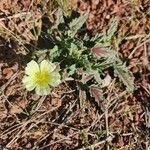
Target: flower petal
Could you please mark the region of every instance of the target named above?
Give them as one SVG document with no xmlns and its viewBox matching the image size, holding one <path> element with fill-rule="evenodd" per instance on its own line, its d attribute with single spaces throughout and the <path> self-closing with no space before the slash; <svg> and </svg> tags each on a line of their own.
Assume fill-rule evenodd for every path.
<svg viewBox="0 0 150 150">
<path fill-rule="evenodd" d="M 23 80 L 22 81 L 28 91 L 32 91 L 36 86 L 36 85 L 32 80 L 32 78 L 28 76 L 24 76 Z"/>
<path fill-rule="evenodd" d="M 54 86 L 54 87 L 60 84 L 61 82 L 61 77 L 59 73 L 57 72 L 52 72 L 51 75 L 51 79 L 49 83 L 49 85 Z"/>
<path fill-rule="evenodd" d="M 44 86 L 37 86 L 35 90 L 36 92 L 36 94 L 41 95 L 46 95 L 50 94 L 50 89 L 48 85 L 46 86 L 42 87 Z"/>
<path fill-rule="evenodd" d="M 35 74 L 35 73 L 39 72 L 39 65 L 33 60 L 28 63 L 26 68 L 25 69 L 25 74 L 30 76 L 34 76 Z"/>
<path fill-rule="evenodd" d="M 54 65 L 54 64 L 46 60 L 43 60 L 40 64 L 40 68 L 41 72 L 46 72 L 44 71 L 51 72 L 57 67 Z"/>
</svg>

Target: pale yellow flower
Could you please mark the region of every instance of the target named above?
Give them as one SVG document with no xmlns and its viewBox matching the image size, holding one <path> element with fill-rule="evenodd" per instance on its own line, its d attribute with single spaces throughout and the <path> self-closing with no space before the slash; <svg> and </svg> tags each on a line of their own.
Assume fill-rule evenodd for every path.
<svg viewBox="0 0 150 150">
<path fill-rule="evenodd" d="M 23 83 L 28 91 L 31 91 L 35 89 L 35 92 L 39 95 L 46 95 L 50 94 L 50 86 L 56 86 L 61 83 L 60 78 L 61 78 L 59 73 L 56 70 L 55 72 L 56 66 L 54 64 L 48 61 L 44 60 L 39 64 L 33 60 L 32 61 L 28 63 L 26 68 L 25 69 L 25 76 L 23 78 Z"/>
</svg>

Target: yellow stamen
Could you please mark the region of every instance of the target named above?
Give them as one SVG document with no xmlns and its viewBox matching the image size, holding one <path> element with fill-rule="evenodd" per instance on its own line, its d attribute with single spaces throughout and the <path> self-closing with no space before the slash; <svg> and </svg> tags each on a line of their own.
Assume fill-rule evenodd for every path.
<svg viewBox="0 0 150 150">
<path fill-rule="evenodd" d="M 42 72 L 40 71 L 36 73 L 34 79 L 36 84 L 40 85 L 41 86 L 46 85 L 51 79 L 51 74 L 45 71 Z"/>
</svg>

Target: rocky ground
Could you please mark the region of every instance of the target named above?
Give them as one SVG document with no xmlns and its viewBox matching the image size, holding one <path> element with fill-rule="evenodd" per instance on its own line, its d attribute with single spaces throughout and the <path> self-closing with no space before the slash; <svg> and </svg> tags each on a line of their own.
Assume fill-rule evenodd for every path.
<svg viewBox="0 0 150 150">
<path fill-rule="evenodd" d="M 34 26 L 39 30 L 43 30 L 43 26 L 46 26 L 46 19 L 53 20 L 51 16 L 45 17 L 45 14 L 53 13 L 56 7 L 52 1 L 48 1 L 37 0 L 33 1 L 29 0 L 1 0 L 0 3 L 0 150 L 57 150 L 82 150 L 86 149 L 103 150 L 150 150 L 150 0 L 89 0 L 69 1 L 69 13 L 72 9 L 81 14 L 89 10 L 90 14 L 86 23 L 87 31 L 93 35 L 106 31 L 112 17 L 117 16 L 119 19 L 119 27 L 113 39 L 112 44 L 115 50 L 118 51 L 121 58 L 132 72 L 134 76 L 135 89 L 134 93 L 128 93 L 116 86 L 115 81 L 112 79 L 105 91 L 105 101 L 100 103 L 105 107 L 105 111 L 98 110 L 92 98 L 88 98 L 83 107 L 79 107 L 78 90 L 74 88 L 76 83 L 70 83 L 66 82 L 54 89 L 51 96 L 38 96 L 33 92 L 27 92 L 23 86 L 21 81 L 24 74 L 24 69 L 26 65 L 33 57 L 31 52 L 34 47 L 38 47 L 39 41 L 39 35 L 33 33 Z"/>
</svg>

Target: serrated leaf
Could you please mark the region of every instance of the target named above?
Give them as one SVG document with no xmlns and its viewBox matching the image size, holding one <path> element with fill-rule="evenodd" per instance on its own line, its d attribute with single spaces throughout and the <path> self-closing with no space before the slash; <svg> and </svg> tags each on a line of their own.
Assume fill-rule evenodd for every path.
<svg viewBox="0 0 150 150">
<path fill-rule="evenodd" d="M 71 43 L 71 46 L 69 51 L 69 55 L 72 55 L 70 56 L 75 55 L 76 55 L 78 51 L 78 49 L 77 45 L 76 45 L 73 43 Z"/>
<path fill-rule="evenodd" d="M 99 47 L 93 47 L 91 50 L 92 54 L 98 56 L 102 55 L 109 54 L 112 52 L 110 51 L 109 51 L 103 48 Z"/>
<path fill-rule="evenodd" d="M 90 38 L 87 33 L 86 33 L 83 38 L 83 41 L 90 41 Z"/>
<path fill-rule="evenodd" d="M 119 22 L 117 17 L 116 17 L 114 18 L 113 18 L 110 26 L 107 32 L 106 39 L 104 40 L 108 41 L 111 40 L 117 30 L 118 25 L 118 21 Z"/>
<path fill-rule="evenodd" d="M 97 60 L 102 59 L 100 58 L 104 58 L 105 62 L 104 60 L 101 64 L 111 64 L 115 62 L 116 60 L 117 53 L 113 50 L 107 48 L 99 47 L 95 47 L 91 49 L 91 53 L 94 55 Z"/>
<path fill-rule="evenodd" d="M 85 67 L 87 72 L 91 70 L 92 66 L 92 63 L 89 61 L 88 56 L 89 55 L 82 55 L 81 60 L 82 62 L 82 66 L 84 66 L 84 69 Z"/>
<path fill-rule="evenodd" d="M 69 76 L 73 75 L 76 71 L 76 64 L 74 64 L 70 66 L 69 69 L 68 76 Z"/>
<path fill-rule="evenodd" d="M 95 81 L 99 84 L 101 84 L 102 80 L 100 76 L 100 74 L 98 70 L 92 70 L 88 73 L 93 74 Z"/>
<path fill-rule="evenodd" d="M 120 65 L 118 66 L 114 66 L 114 71 L 115 75 L 119 77 L 119 78 L 123 83 L 126 87 L 126 90 L 129 92 L 133 92 L 134 90 L 134 81 L 132 76 L 128 69 L 127 69 L 125 65 Z"/>
<path fill-rule="evenodd" d="M 99 42 L 97 43 L 102 42 L 104 34 L 102 33 L 97 33 L 95 36 L 90 39 L 90 41 L 95 42 Z"/>
<path fill-rule="evenodd" d="M 82 45 L 82 49 L 78 49 L 78 46 L 73 43 L 72 42 L 69 50 L 69 55 L 73 57 L 74 58 L 79 59 L 83 52 L 85 50 L 83 46 Z"/>
<path fill-rule="evenodd" d="M 64 19 L 62 9 L 59 8 L 57 12 L 57 14 L 56 19 L 57 17 L 55 25 L 57 27 L 60 23 L 64 23 Z"/>
<path fill-rule="evenodd" d="M 95 98 L 95 100 L 98 104 L 99 106 L 100 101 L 104 100 L 103 99 L 103 95 L 101 90 L 98 86 L 94 85 L 93 85 L 91 86 L 90 87 L 90 92 L 91 96 Z"/>
<path fill-rule="evenodd" d="M 83 25 L 86 21 L 89 15 L 88 11 L 87 13 L 86 13 L 82 15 L 78 18 L 74 19 L 69 25 L 70 30 L 68 31 L 68 35 L 72 37 L 74 37 L 77 32 Z"/>
<path fill-rule="evenodd" d="M 61 55 L 61 51 L 62 50 L 58 49 L 58 46 L 54 46 L 54 48 L 50 50 L 50 54 L 49 55 L 51 60 L 52 60 L 59 57 Z"/>
<path fill-rule="evenodd" d="M 85 84 L 93 78 L 93 74 L 92 74 L 85 72 L 82 74 L 82 78 L 81 81 L 84 85 Z"/>
</svg>

